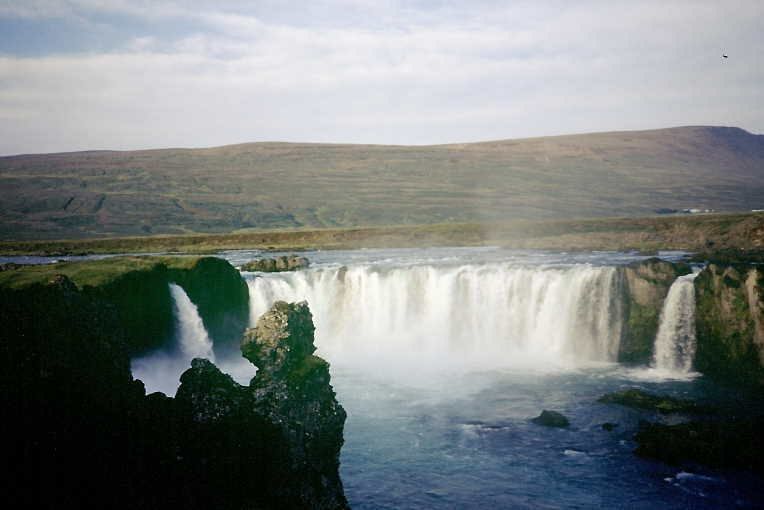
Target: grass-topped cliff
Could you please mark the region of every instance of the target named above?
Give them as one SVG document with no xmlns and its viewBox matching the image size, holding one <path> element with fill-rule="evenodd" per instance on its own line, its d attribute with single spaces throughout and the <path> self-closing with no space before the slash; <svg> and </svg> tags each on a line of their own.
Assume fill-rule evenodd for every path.
<svg viewBox="0 0 764 510">
<path fill-rule="evenodd" d="M 135 354 L 163 345 L 172 336 L 175 327 L 168 283 L 175 283 L 181 286 L 196 305 L 207 330 L 219 348 L 239 341 L 248 321 L 248 290 L 238 271 L 224 260 L 212 257 L 112 257 L 104 259 L 40 265 L 29 265 L 0 272 L 0 290 L 7 295 L 18 295 L 19 299 L 63 276 L 76 288 L 88 297 L 115 307 L 117 320 L 126 337 L 129 353 Z"/>
<path fill-rule="evenodd" d="M 180 508 L 347 509 L 338 472 L 339 457 L 345 413 L 334 397 L 325 362 L 322 373 L 286 370 L 252 388 L 239 385 L 206 360 L 196 359 L 183 375 L 175 399 L 159 393 L 147 394 L 143 382 L 132 378 L 130 360 L 139 351 L 159 347 L 172 351 L 165 338 L 175 326 L 168 283 L 181 285 L 196 306 L 216 346 L 234 336 L 236 353 L 248 318 L 248 291 L 240 273 L 226 261 L 214 258 L 129 258 L 7 269 L 0 284 L 0 322 L 3 334 L 0 343 L 0 393 L 3 397 L 2 449 L 10 474 L 0 481 L 7 508 Z M 312 392 L 305 398 L 284 400 L 280 397 L 307 388 Z M 274 373 L 267 358 L 258 359 L 258 368 L 265 373 Z M 312 321 L 307 337 L 293 339 L 313 346 Z M 275 348 L 291 350 L 278 344 L 288 333 L 270 339 Z M 280 406 L 267 412 L 258 405 L 266 406 L 274 401 Z M 305 321 L 312 320 L 305 306 Z"/>
<path fill-rule="evenodd" d="M 171 149 L 144 151 L 101 151 L 4 157 L 0 161 L 0 239 L 50 239 L 136 235 L 229 232 L 242 229 L 314 228 L 446 223 L 476 223 L 528 219 L 645 216 L 659 209 L 710 208 L 728 212 L 764 208 L 764 137 L 734 127 L 683 127 L 657 130 L 602 133 L 432 146 L 398 146 L 286 143 L 253 143 L 205 149 Z"/>
</svg>

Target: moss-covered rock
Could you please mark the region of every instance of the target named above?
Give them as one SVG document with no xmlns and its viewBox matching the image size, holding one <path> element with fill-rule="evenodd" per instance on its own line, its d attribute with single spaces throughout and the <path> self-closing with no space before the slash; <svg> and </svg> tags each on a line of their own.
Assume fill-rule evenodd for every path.
<svg viewBox="0 0 764 510">
<path fill-rule="evenodd" d="M 309 267 L 309 260 L 305 257 L 293 255 L 287 256 L 280 256 L 273 258 L 265 258 L 253 260 L 242 265 L 241 268 L 242 271 L 258 272 L 280 272 L 297 270 Z"/>
<path fill-rule="evenodd" d="M 338 475 L 340 449 L 343 443 L 342 433 L 346 416 L 344 409 L 337 401 L 330 383 L 329 364 L 315 355 L 314 328 L 310 311 L 305 302 L 295 303 L 276 302 L 269 311 L 259 318 L 256 327 L 247 331 L 241 345 L 243 355 L 258 367 L 258 371 L 250 386 L 258 412 L 280 427 L 283 436 L 289 438 L 289 456 L 293 463 L 293 479 L 301 481 L 300 498 L 307 502 L 320 502 L 314 508 L 342 508 L 347 505 L 342 492 L 342 485 Z"/>
<path fill-rule="evenodd" d="M 539 416 L 531 420 L 533 423 L 547 427 L 564 428 L 568 427 L 570 424 L 568 419 L 562 414 L 555 411 L 543 410 Z"/>
<path fill-rule="evenodd" d="M 710 376 L 723 381 L 742 384 L 764 384 L 764 268 L 755 264 L 724 265 L 710 264 L 695 278 L 696 306 L 696 325 L 697 345 L 695 365 L 698 370 Z"/>
<path fill-rule="evenodd" d="M 624 294 L 624 327 L 620 344 L 618 360 L 624 363 L 647 363 L 652 359 L 655 336 L 658 330 L 660 314 L 664 301 L 669 289 L 677 277 L 691 273 L 691 268 L 686 263 L 674 263 L 655 258 L 633 263 L 621 268 Z"/>
<path fill-rule="evenodd" d="M 693 401 L 689 400 L 679 399 L 662 395 L 656 395 L 633 388 L 608 394 L 599 398 L 598 402 L 610 404 L 616 404 L 634 408 L 658 412 L 663 414 L 678 413 L 706 413 L 713 410 L 700 405 Z"/>
</svg>

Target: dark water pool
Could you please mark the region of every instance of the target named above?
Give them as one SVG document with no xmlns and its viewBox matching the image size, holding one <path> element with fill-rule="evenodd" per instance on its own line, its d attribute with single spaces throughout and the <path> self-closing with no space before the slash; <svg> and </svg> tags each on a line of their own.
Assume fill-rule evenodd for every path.
<svg viewBox="0 0 764 510">
<path fill-rule="evenodd" d="M 341 472 L 350 504 L 354 509 L 415 508 L 760 508 L 764 497 L 761 481 L 749 474 L 674 467 L 634 456 L 632 437 L 640 419 L 673 419 L 595 401 L 604 393 L 631 387 L 683 397 L 700 397 L 730 403 L 731 396 L 701 380 L 675 381 L 649 380 L 644 374 L 612 366 L 554 373 L 495 371 L 460 374 L 432 374 L 394 382 L 384 376 L 370 376 L 364 372 L 335 368 L 333 379 L 339 398 L 348 412 Z M 528 421 L 543 409 L 562 411 L 572 421 L 569 429 L 544 428 Z M 619 424 L 611 433 L 601 428 L 605 421 Z"/>
</svg>

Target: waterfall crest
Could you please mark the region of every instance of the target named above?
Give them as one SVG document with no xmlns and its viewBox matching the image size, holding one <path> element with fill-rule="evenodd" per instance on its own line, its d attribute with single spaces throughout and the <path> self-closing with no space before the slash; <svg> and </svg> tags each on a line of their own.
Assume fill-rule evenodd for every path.
<svg viewBox="0 0 764 510">
<path fill-rule="evenodd" d="M 397 267 L 366 265 L 336 268 L 320 268 L 290 273 L 263 274 L 248 279 L 252 323 L 278 299 L 289 301 L 307 300 L 314 316 L 317 348 L 334 361 L 355 360 L 360 356 L 388 361 L 406 356 L 447 361 L 449 357 L 458 361 L 479 358 L 498 365 L 520 361 L 536 365 L 572 361 L 616 361 L 622 326 L 620 278 L 616 268 L 581 265 L 566 267 L 520 267 L 503 264 L 476 264 L 451 267 L 428 265 Z"/>
<path fill-rule="evenodd" d="M 655 341 L 653 365 L 656 369 L 673 373 L 686 374 L 692 370 L 696 346 L 695 315 L 695 296 L 693 282 L 698 273 L 678 277 L 670 288 L 663 305 L 660 317 L 659 326 Z"/>
</svg>

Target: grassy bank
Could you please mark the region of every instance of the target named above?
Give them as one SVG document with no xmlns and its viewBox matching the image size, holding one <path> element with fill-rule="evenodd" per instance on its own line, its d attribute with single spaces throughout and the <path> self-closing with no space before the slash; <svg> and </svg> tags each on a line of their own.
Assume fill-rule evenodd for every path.
<svg viewBox="0 0 764 510">
<path fill-rule="evenodd" d="M 167 269 L 190 269 L 201 259 L 197 257 L 135 257 L 129 256 L 96 260 L 63 262 L 54 264 L 34 265 L 25 266 L 20 270 L 8 270 L 0 272 L 0 287 L 20 288 L 39 283 L 44 283 L 61 274 L 65 275 L 79 287 L 89 286 L 94 287 L 103 286 L 128 273 L 138 271 L 150 271 L 160 265 L 164 265 Z"/>
<path fill-rule="evenodd" d="M 6 241 L 0 243 L 0 253 L 6 255 L 51 255 L 163 252 L 206 253 L 234 249 L 291 250 L 322 249 L 346 249 L 392 247 L 463 246 L 497 245 L 512 248 L 569 250 L 641 250 L 676 249 L 692 251 L 732 248 L 752 249 L 764 246 L 764 213 L 744 213 L 740 214 L 719 214 L 573 220 L 516 221 L 497 223 L 457 223 L 426 225 L 346 228 L 246 231 L 224 234 L 205 234 L 46 241 Z"/>
</svg>

